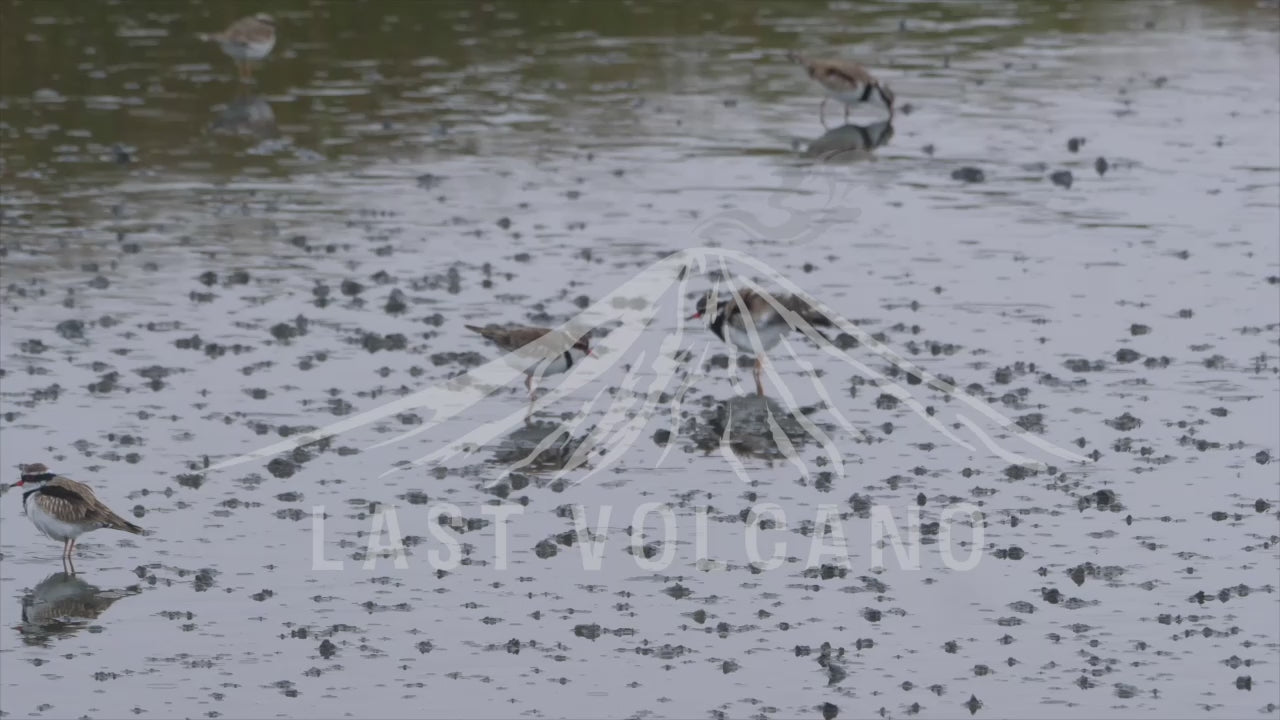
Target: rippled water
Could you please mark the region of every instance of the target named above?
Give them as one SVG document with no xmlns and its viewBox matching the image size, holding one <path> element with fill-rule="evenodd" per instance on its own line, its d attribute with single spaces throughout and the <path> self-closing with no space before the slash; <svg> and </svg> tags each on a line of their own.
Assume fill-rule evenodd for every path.
<svg viewBox="0 0 1280 720">
<path fill-rule="evenodd" d="M 139 538 L 102 531 L 84 537 L 71 576 L 7 491 L 0 510 L 0 715 L 51 717 L 111 716 L 772 717 L 1273 717 L 1280 711 L 1280 513 L 1280 243 L 1280 19 L 1271 3 L 712 3 L 97 4 L 13 3 L 0 7 L 3 311 L 0 315 L 0 456 L 6 466 L 39 461 L 93 486 L 104 501 L 153 533 Z M 989 426 L 1001 443 L 1055 467 L 1028 474 L 987 448 L 961 422 L 963 403 L 900 375 L 864 342 L 848 349 L 865 373 L 797 339 L 795 356 L 775 351 L 768 404 L 803 408 L 844 464 L 802 427 L 782 428 L 803 462 L 792 464 L 763 429 L 762 401 L 737 396 L 750 374 L 705 332 L 686 334 L 692 383 L 676 422 L 641 415 L 637 442 L 611 465 L 555 476 L 588 425 L 514 477 L 501 476 L 584 405 L 590 426 L 660 373 L 663 339 L 678 328 L 679 285 L 647 299 L 661 311 L 632 344 L 615 322 L 596 335 L 598 377 L 549 402 L 526 425 L 520 381 L 438 425 L 430 408 L 408 408 L 308 449 L 201 475 L 200 469 L 437 386 L 498 355 L 463 324 L 559 324 L 677 251 L 705 246 L 748 254 L 930 373 L 946 377 L 1047 443 L 1092 459 L 1067 462 Z M 985 512 L 980 564 L 964 573 L 944 568 L 937 541 L 921 545 L 921 570 L 871 568 L 872 507 L 934 523 L 959 501 Z M 818 89 L 782 56 L 793 48 L 865 59 L 907 105 L 890 126 L 869 115 L 827 135 L 817 119 Z M 263 8 L 278 17 L 282 39 L 250 88 L 238 88 L 230 61 L 191 37 Z M 633 513 L 645 503 L 670 503 L 676 519 L 673 563 L 655 573 L 631 555 Z M 374 510 L 393 504 L 409 544 L 407 566 L 362 570 Z M 837 506 L 852 555 L 849 567 L 807 563 L 824 504 Z M 486 426 L 508 428 L 472 453 L 384 474 Z M 461 564 L 442 572 L 433 510 L 453 504 Z M 607 506 L 600 569 L 585 570 L 572 505 L 594 526 Z M 895 379 L 973 450 L 949 439 L 889 391 Z M 745 545 L 785 543 L 782 567 L 757 573 Z M 313 569 L 313 506 L 324 506 L 322 555 L 345 569 Z M 506 523 L 510 554 L 498 554 L 494 507 L 522 509 Z M 652 514 L 638 552 L 661 557 L 662 528 Z M 767 503 L 786 515 L 751 540 Z M 803 373 L 807 362 L 821 375 L 828 401 Z M 691 277 L 685 303 L 711 285 Z M 414 427 L 425 432 L 371 449 Z M 694 539 L 705 522 L 705 560 Z"/>
</svg>

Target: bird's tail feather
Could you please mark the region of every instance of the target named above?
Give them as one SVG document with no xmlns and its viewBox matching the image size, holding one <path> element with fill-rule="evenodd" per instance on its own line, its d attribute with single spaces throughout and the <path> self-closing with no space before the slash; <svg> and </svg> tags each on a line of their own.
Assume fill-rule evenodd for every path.
<svg viewBox="0 0 1280 720">
<path fill-rule="evenodd" d="M 108 519 L 107 527 L 138 535 L 148 535 L 147 531 L 141 527 L 129 522 L 118 516 L 114 515 Z"/>
</svg>

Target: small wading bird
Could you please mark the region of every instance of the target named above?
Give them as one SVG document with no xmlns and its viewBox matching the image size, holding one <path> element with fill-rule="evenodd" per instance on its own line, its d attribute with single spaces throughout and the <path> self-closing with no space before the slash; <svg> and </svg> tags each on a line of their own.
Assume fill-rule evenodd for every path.
<svg viewBox="0 0 1280 720">
<path fill-rule="evenodd" d="M 505 327 L 491 324 L 483 327 L 470 325 L 464 327 L 475 332 L 510 354 L 509 360 L 521 368 L 526 375 L 526 385 L 532 401 L 536 387 L 536 377 L 563 373 L 572 368 L 577 361 L 588 355 L 595 357 L 589 346 L 589 332 L 575 341 L 556 333 L 543 342 L 537 342 L 553 332 L 550 328 L 514 325 Z"/>
<path fill-rule="evenodd" d="M 751 290 L 742 290 L 724 300 L 717 300 L 713 290 L 697 301 L 696 313 L 685 319 L 690 320 L 706 318 L 707 325 L 717 337 L 744 352 L 755 355 L 754 376 L 758 395 L 764 396 L 761 374 L 765 353 L 777 344 L 793 327 L 793 322 L 782 311 L 788 311 L 798 316 L 794 323 L 806 322 L 812 325 L 831 326 L 830 320 L 813 308 L 802 298 L 786 295 L 764 295 Z M 752 329 L 760 342 L 758 350 L 752 338 Z M 814 328 L 815 332 L 827 339 L 820 331 Z"/>
<path fill-rule="evenodd" d="M 43 533 L 52 539 L 64 542 L 63 559 L 70 559 L 77 538 L 84 533 L 102 528 L 109 528 L 140 535 L 146 534 L 142 528 L 123 519 L 100 502 L 88 486 L 51 472 L 41 463 L 20 466 L 21 478 L 12 486 L 26 488 L 23 493 L 23 507 L 33 524 Z"/>
<path fill-rule="evenodd" d="M 237 20 L 227 27 L 223 32 L 210 34 L 202 33 L 198 35 L 200 40 L 218 42 L 225 54 L 229 55 L 236 63 L 241 81 L 251 80 L 251 63 L 265 58 L 272 50 L 276 41 L 276 27 L 273 19 L 268 14 L 260 13 L 255 15 Z"/>
<path fill-rule="evenodd" d="M 826 126 L 823 114 L 828 99 L 835 99 L 843 104 L 845 109 L 844 119 L 847 123 L 851 107 L 861 104 L 879 105 L 887 109 L 891 121 L 894 115 L 894 94 L 887 85 L 882 83 L 862 66 L 854 62 L 835 59 L 811 59 L 789 51 L 787 58 L 805 67 L 809 76 L 821 84 L 829 92 L 820 105 L 820 122 Z"/>
</svg>

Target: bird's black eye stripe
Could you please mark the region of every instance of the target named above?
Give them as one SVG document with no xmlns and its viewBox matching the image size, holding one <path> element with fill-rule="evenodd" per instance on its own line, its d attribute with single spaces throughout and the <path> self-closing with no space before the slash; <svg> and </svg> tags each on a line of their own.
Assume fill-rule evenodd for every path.
<svg viewBox="0 0 1280 720">
<path fill-rule="evenodd" d="M 21 481 L 25 483 L 28 482 L 45 482 L 54 478 L 55 474 L 51 472 L 45 472 L 47 473 L 31 474 L 26 474 L 21 476 Z"/>
</svg>

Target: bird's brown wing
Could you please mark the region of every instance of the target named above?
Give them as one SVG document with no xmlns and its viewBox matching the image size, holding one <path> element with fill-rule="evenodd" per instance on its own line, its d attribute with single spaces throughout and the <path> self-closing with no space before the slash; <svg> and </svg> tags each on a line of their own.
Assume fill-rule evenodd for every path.
<svg viewBox="0 0 1280 720">
<path fill-rule="evenodd" d="M 868 84 L 878 84 L 875 78 L 862 66 L 855 62 L 837 59 L 812 59 L 790 52 L 788 58 L 804 66 L 810 75 L 828 89 L 834 91 L 849 91 Z"/>
<path fill-rule="evenodd" d="M 822 67 L 820 72 L 830 80 L 838 80 L 852 87 L 868 84 L 876 84 L 875 78 L 862 66 L 853 62 L 837 60 L 821 61 Z"/>
<path fill-rule="evenodd" d="M 803 298 L 795 295 L 786 295 L 779 299 L 782 305 L 787 309 L 795 312 L 812 325 L 829 326 L 833 325 L 830 319 Z"/>
<path fill-rule="evenodd" d="M 271 27 L 254 17 L 250 16 L 238 20 L 232 23 L 221 35 L 222 41 L 244 44 L 255 42 L 263 42 L 267 40 L 273 31 Z"/>
<path fill-rule="evenodd" d="M 508 326 L 488 325 L 483 327 L 466 325 L 467 329 L 474 331 L 503 349 L 509 351 L 516 350 L 528 344 L 537 340 L 550 332 L 549 328 L 525 326 Z"/>
<path fill-rule="evenodd" d="M 34 503 L 45 513 L 64 522 L 74 524 L 83 524 L 102 521 L 98 511 L 99 503 L 88 488 L 78 483 L 60 477 L 52 480 L 33 494 L 29 501 Z M 82 488 L 88 493 L 81 492 Z"/>
<path fill-rule="evenodd" d="M 65 522 L 76 524 L 93 524 L 136 534 L 145 534 L 144 529 L 120 517 L 97 498 L 89 487 L 64 476 L 58 476 L 51 480 L 31 498 L 44 512 Z"/>
</svg>

